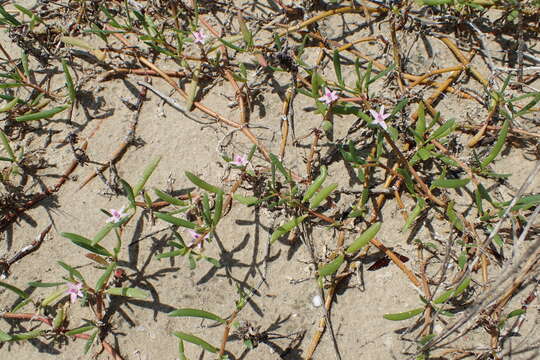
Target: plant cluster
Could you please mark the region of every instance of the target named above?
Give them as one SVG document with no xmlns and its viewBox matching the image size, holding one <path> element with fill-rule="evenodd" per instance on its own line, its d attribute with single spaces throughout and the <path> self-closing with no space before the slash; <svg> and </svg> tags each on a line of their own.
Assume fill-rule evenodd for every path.
<svg viewBox="0 0 540 360">
<path fill-rule="evenodd" d="M 300 242 L 309 252 L 316 270 L 314 285 L 319 293 L 313 304 L 324 305 L 324 315 L 303 358 L 311 359 L 325 330 L 331 334 L 337 358 L 353 358 L 340 353 L 330 315 L 337 289 L 361 268 L 368 253 L 376 249 L 385 256 L 369 269 L 381 268 L 392 262 L 419 293 L 419 306 L 399 313 L 380 314 L 386 321 L 409 321 L 414 347 L 406 356 L 422 359 L 464 356 L 498 359 L 505 343 L 522 325 L 536 287 L 525 296 L 521 292 L 537 278 L 540 242 L 534 223 L 540 208 L 538 189 L 529 190 L 538 173 L 539 165 L 509 199 L 496 193 L 512 174 L 500 173 L 493 164 L 519 142 L 539 164 L 538 134 L 523 125 L 537 121 L 540 92 L 533 87 L 538 78 L 538 58 L 526 51 L 525 42 L 538 38 L 539 1 L 458 0 L 384 1 L 301 1 L 288 5 L 283 1 L 271 1 L 270 12 L 258 1 L 240 6 L 236 2 L 130 1 L 52 1 L 29 8 L 10 2 L 0 5 L 0 24 L 21 53 L 13 54 L 1 42 L 0 87 L 1 194 L 0 229 L 4 231 L 34 206 L 58 195 L 77 169 L 91 161 L 86 153 L 91 135 L 81 141 L 71 129 L 75 108 L 84 106 L 81 61 L 99 65 L 102 81 L 128 76 L 162 79 L 176 94 L 168 96 L 141 80 L 137 103 L 129 105 L 134 115 L 128 133 L 108 162 L 101 164 L 97 172 L 80 181 L 80 189 L 99 175 L 125 203 L 121 208 L 104 210 L 103 226 L 91 235 L 59 230 L 61 236 L 94 263 L 99 276 L 95 284 L 74 264 L 55 261 L 62 273 L 57 282 L 30 282 L 26 291 L 8 282 L 11 265 L 38 249 L 52 226 L 48 225 L 35 242 L 10 259 L 0 260 L 3 278 L 0 286 L 19 297 L 0 314 L 7 322 L 36 320 L 44 325 L 27 332 L 0 331 L 0 343 L 22 342 L 41 337 L 64 343 L 68 338 L 85 339 L 84 353 L 99 345 L 114 359 L 122 359 L 121 350 L 110 344 L 114 298 L 144 299 L 150 296 L 126 270 L 126 228 L 143 215 L 165 225 L 171 251 L 159 253 L 153 260 L 183 257 L 192 271 L 201 260 L 220 268 L 223 264 L 205 251 L 214 244 L 222 221 L 236 205 L 266 210 L 279 220 L 269 234 L 270 246 L 283 239 Z M 204 114 L 232 134 L 242 134 L 252 144 L 243 152 L 232 152 L 220 145 L 222 162 L 230 171 L 230 184 L 217 186 L 193 169 L 184 176 L 196 188 L 180 193 L 146 185 L 163 157 L 151 160 L 135 185 L 120 178 L 107 182 L 102 173 L 119 165 L 128 148 L 141 145 L 136 133 L 141 106 L 152 93 L 187 117 Z M 236 358 L 228 349 L 234 328 L 249 350 L 272 339 L 270 334 L 238 320 L 257 287 L 238 286 L 238 297 L 229 314 L 218 315 L 204 309 L 180 308 L 167 314 L 172 317 L 197 317 L 224 328 L 220 344 L 180 330 L 171 333 L 178 338 L 178 358 L 186 359 L 186 343 L 194 344 L 221 359 Z M 43 185 L 40 191 L 32 194 L 27 179 L 41 180 L 39 169 L 50 167 L 44 157 L 23 147 L 25 133 L 47 136 L 44 127 L 60 121 L 70 130 L 67 140 L 74 158 L 54 185 Z M 257 134 L 251 116 L 258 96 L 272 79 L 287 79 L 282 92 L 278 145 L 267 144 Z M 441 42 L 459 65 L 424 69 L 421 74 L 412 74 L 398 36 L 416 31 L 423 40 Z M 334 16 L 354 16 L 384 27 L 386 36 L 344 37 L 338 41 L 321 35 L 318 26 Z M 392 203 L 403 216 L 402 234 L 406 232 L 417 257 L 413 262 L 376 237 L 385 223 L 382 209 Z M 485 44 L 485 34 L 502 35 L 511 24 L 520 28 L 516 35 L 517 57 L 505 68 Z M 437 108 L 443 95 L 473 103 L 486 114 L 477 125 L 458 118 L 445 118 Z M 234 90 L 238 120 L 230 119 L 204 101 L 215 84 L 223 80 Z M 482 350 L 447 347 L 457 332 L 480 326 L 486 330 L 490 343 Z M 305 119 L 294 112 L 299 97 L 311 103 L 310 117 L 321 120 L 303 137 L 296 137 L 296 127 Z M 426 241 L 418 238 L 419 229 L 431 222 L 450 230 L 448 240 Z M 319 258 L 311 236 L 321 229 L 333 235 L 332 248 Z M 359 192 L 340 186 L 331 175 L 340 166 L 349 170 L 351 180 L 361 185 Z M 94 317 L 73 328 L 70 311 L 77 302 L 90 308 Z M 289 164 L 286 151 L 301 146 L 308 148 L 303 164 Z M 354 45 L 378 42 L 384 49 L 378 58 L 366 55 Z M 489 77 L 470 62 L 476 50 L 486 59 Z M 512 265 L 507 254 L 528 239 L 526 250 Z M 336 138 L 341 118 L 355 119 L 343 137 Z M 485 30 L 486 16 L 492 11 L 500 15 L 492 30 Z M 47 85 L 49 76 L 62 76 L 64 85 L 57 90 Z M 479 86 L 477 92 L 455 84 L 463 77 Z M 290 23 L 280 28 L 271 20 L 277 13 Z M 344 194 L 354 195 L 354 202 L 336 206 Z M 513 298 L 523 299 L 521 308 L 507 308 Z M 473 133 L 467 144 L 460 143 L 460 135 Z M 318 48 L 317 60 L 306 55 Z M 76 19 L 67 26 L 60 21 L 64 18 Z M 114 246 L 106 246 L 104 239 L 114 239 Z M 285 359 L 292 347 L 278 355 Z M 464 326 L 473 318 L 473 327 Z"/>
</svg>

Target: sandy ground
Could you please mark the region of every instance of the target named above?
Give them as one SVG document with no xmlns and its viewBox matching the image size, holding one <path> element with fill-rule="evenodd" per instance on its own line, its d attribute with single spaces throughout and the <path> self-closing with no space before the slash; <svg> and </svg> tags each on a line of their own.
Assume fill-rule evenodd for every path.
<svg viewBox="0 0 540 360">
<path fill-rule="evenodd" d="M 156 254 L 172 250 L 166 243 L 172 238 L 167 231 L 144 237 L 168 226 L 162 221 L 154 221 L 150 213 L 139 211 L 125 228 L 119 266 L 125 269 L 131 283 L 152 295 L 143 301 L 115 297 L 111 305 L 115 310 L 111 320 L 112 331 L 107 340 L 128 360 L 177 359 L 177 339 L 171 332 L 182 331 L 196 335 L 219 347 L 223 328 L 212 327 L 210 322 L 187 318 L 172 318 L 166 315 L 177 308 L 198 308 L 226 317 L 235 310 L 236 286 L 255 287 L 264 280 L 237 319 L 284 336 L 306 331 L 303 341 L 284 358 L 301 360 L 319 326 L 324 311 L 311 305 L 317 288 L 309 253 L 298 241 L 280 241 L 267 248 L 271 230 L 286 218 L 280 214 L 236 204 L 220 224 L 214 240 L 206 246 L 205 254 L 219 259 L 222 267 L 218 269 L 202 260 L 193 271 L 185 258 L 155 260 Z M 38 251 L 13 265 L 7 282 L 31 291 L 26 284 L 32 281 L 54 282 L 66 275 L 58 260 L 76 267 L 92 285 L 100 274 L 92 261 L 84 257 L 85 251 L 61 236 L 60 232 L 71 232 L 91 237 L 103 226 L 107 218 L 99 209 L 116 209 L 128 203 L 124 197 L 105 195 L 110 190 L 98 177 L 80 190 L 80 183 L 99 166 L 93 163 L 106 163 L 127 134 L 133 113 L 119 97 L 135 102 L 134 90 L 143 76 L 132 75 L 103 82 L 98 81 L 105 70 L 100 64 L 92 64 L 73 56 L 71 65 L 75 73 L 80 101 L 69 122 L 64 113 L 50 121 L 42 121 L 16 141 L 52 166 L 41 170 L 22 186 L 26 195 L 39 192 L 41 183 L 53 185 L 74 158 L 69 146 L 62 143 L 70 131 L 76 131 L 80 141 L 88 139 L 87 155 L 91 162 L 77 168 L 60 191 L 37 204 L 1 233 L 1 252 L 6 258 L 30 242 L 52 221 L 54 227 Z M 140 113 L 136 134 L 142 146 L 131 146 L 116 166 L 119 176 L 132 184 L 136 183 L 145 166 L 158 156 L 162 159 L 145 188 L 184 190 L 194 188 L 184 175 L 185 171 L 193 172 L 208 182 L 229 188 L 240 170 L 229 168 L 216 147 L 230 130 L 195 111 L 187 116 L 166 104 L 149 91 Z M 378 271 L 363 271 L 353 275 L 338 290 L 332 309 L 333 326 L 343 359 L 402 359 L 415 350 L 412 335 L 406 332 L 414 321 L 394 322 L 382 319 L 383 314 L 405 311 L 422 305 L 418 292 L 397 267 L 393 264 Z M 415 234 L 399 231 L 405 222 L 395 202 L 390 202 L 382 211 L 383 226 L 377 238 L 386 245 L 415 260 L 414 239 L 443 243 L 450 227 L 433 217 Z M 250 119 L 256 135 L 273 152 L 279 151 L 279 114 L 289 75 L 277 74 L 274 83 L 264 83 Z M 84 341 L 63 338 L 60 343 L 43 337 L 23 344 L 6 342 L 0 349 L 1 359 L 85 359 L 97 354 L 99 345 L 83 356 Z M 509 200 L 534 166 L 533 139 L 520 146 L 507 146 L 494 166 L 495 172 L 512 174 L 508 181 L 511 187 L 498 187 L 499 200 Z M 448 49 L 436 39 L 430 40 L 432 57 L 414 33 L 400 33 L 399 41 L 404 52 L 411 51 L 406 71 L 418 74 L 433 62 L 439 68 L 459 64 Z M 488 112 L 476 102 L 446 94 L 437 108 L 444 118 L 454 118 L 460 123 L 481 124 Z M 354 29 L 363 19 L 358 16 L 331 17 L 321 22 L 320 32 L 329 38 L 351 40 L 370 35 L 369 28 Z M 214 82 L 201 102 L 230 119 L 238 119 L 239 109 L 233 105 L 234 91 L 227 82 Z M 313 100 L 299 94 L 294 102 L 298 139 L 320 125 L 321 116 L 313 113 Z M 249 352 L 237 338 L 228 342 L 227 349 L 239 359 L 278 359 L 279 355 L 268 344 L 261 344 Z M 538 312 L 533 311 L 527 319 L 518 346 L 534 348 L 512 358 L 533 359 L 536 355 Z M 311 137 L 294 146 L 289 143 L 284 161 L 291 169 L 303 175 Z M 352 177 L 342 161 L 336 161 L 329 167 L 330 181 L 338 183 L 341 190 L 360 191 L 363 185 Z M 320 227 L 314 234 L 317 256 L 335 248 L 336 230 Z M 460 347 L 489 346 L 489 335 L 479 327 L 460 340 Z M 74 328 L 93 318 L 92 310 L 77 303 L 70 307 L 70 327 Z M 383 46 L 379 43 L 361 43 L 355 48 L 385 64 L 391 61 L 391 50 L 381 57 Z M 325 332 L 315 354 L 314 359 L 333 359 L 335 352 L 330 335 Z M 0 330 L 7 332 L 29 331 L 39 325 L 33 322 L 0 321 Z M 343 137 L 356 118 L 352 116 L 335 116 L 335 139 Z M 228 155 L 247 153 L 251 146 L 237 132 L 227 150 Z M 371 88 L 373 98 L 395 102 L 395 95 L 381 82 Z M 0 308 L 9 309 L 18 298 L 12 293 L 0 287 Z M 481 86 L 468 76 L 461 76 L 455 87 L 481 91 Z M 186 353 L 190 359 L 208 359 L 213 357 L 186 343 Z M 472 193 L 449 193 L 464 208 L 470 205 Z M 0 40 L 14 56 L 20 52 L 3 31 Z M 485 61 L 477 55 L 472 63 L 485 77 L 489 76 Z M 301 59 L 312 64 L 321 51 L 309 47 Z M 343 195 L 335 201 L 338 208 L 349 206 L 357 195 Z M 152 85 L 170 95 L 170 87 L 160 78 L 152 78 Z M 63 86 L 63 74 L 58 71 L 52 76 L 50 89 Z M 281 350 L 289 347 L 291 337 L 272 340 Z M 521 121 L 527 131 L 540 133 L 534 122 Z M 36 289 L 34 296 L 45 298 L 54 289 Z M 51 144 L 44 148 L 44 131 L 53 131 Z M 162 69 L 176 71 L 175 64 L 158 61 Z M 101 243 L 107 247 L 114 247 L 114 238 L 110 235 Z M 353 67 L 348 65 L 344 71 L 346 80 L 354 76 Z M 266 165 L 258 154 L 252 162 L 252 166 Z M 488 38 L 490 47 L 495 51 L 504 47 Z M 411 211 L 414 200 L 404 197 L 405 208 Z M 376 248 L 364 263 L 369 266 L 376 258 Z M 412 259 L 407 265 L 418 272 L 420 263 Z M 388 37 L 387 27 L 383 25 L 375 34 Z M 530 192 L 540 191 L 540 181 L 537 177 Z M 472 135 L 463 133 L 458 140 L 465 144 Z M 360 228 L 347 235 L 346 243 L 351 242 Z M 105 62 L 112 64 L 120 61 L 111 55 Z M 425 88 L 419 95 L 428 97 L 432 89 Z M 472 152 L 466 148 L 460 156 L 467 158 Z M 321 156 L 327 151 L 328 141 L 324 140 Z M 496 280 L 499 269 L 494 268 L 490 275 Z M 86 35 L 87 42 L 97 41 L 95 36 Z M 111 358 L 105 351 L 97 358 Z M 533 42 L 528 45 L 538 51 L 538 44 Z M 322 74 L 334 78 L 329 69 Z M 30 304 L 24 312 L 35 311 Z M 251 195 L 245 188 L 239 193 Z M 520 307 L 518 299 L 513 308 Z"/>
</svg>

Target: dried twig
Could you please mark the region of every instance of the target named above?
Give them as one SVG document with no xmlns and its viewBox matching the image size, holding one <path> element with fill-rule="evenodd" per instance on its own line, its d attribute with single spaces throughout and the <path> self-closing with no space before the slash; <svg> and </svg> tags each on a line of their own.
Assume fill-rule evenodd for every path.
<svg viewBox="0 0 540 360">
<path fill-rule="evenodd" d="M 24 247 L 12 257 L 6 261 L 0 260 L 0 278 L 5 279 L 9 276 L 10 272 L 9 271 L 11 266 L 15 263 L 23 258 L 39 249 L 47 234 L 52 227 L 52 222 L 41 232 L 31 244 Z"/>
</svg>

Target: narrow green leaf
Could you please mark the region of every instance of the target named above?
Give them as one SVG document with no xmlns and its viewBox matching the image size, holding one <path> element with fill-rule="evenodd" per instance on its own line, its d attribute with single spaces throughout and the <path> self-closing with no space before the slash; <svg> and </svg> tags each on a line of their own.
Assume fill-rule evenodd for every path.
<svg viewBox="0 0 540 360">
<path fill-rule="evenodd" d="M 112 257 L 112 254 L 106 249 L 98 244 L 92 246 L 92 241 L 78 234 L 62 232 L 60 235 L 67 238 L 75 244 L 87 250 L 98 254 L 103 256 Z"/>
<path fill-rule="evenodd" d="M 148 208 L 151 208 L 153 202 L 148 192 L 144 191 L 146 192 L 143 192 L 143 198 L 145 203 Z"/>
<path fill-rule="evenodd" d="M 480 192 L 477 187 L 477 189 L 474 192 L 476 206 L 477 208 L 478 214 L 481 218 L 484 214 L 482 199 L 482 196 Z"/>
<path fill-rule="evenodd" d="M 454 0 L 420 0 L 421 3 L 426 5 L 433 6 L 442 5 L 453 4 Z"/>
<path fill-rule="evenodd" d="M 30 303 L 32 303 L 32 299 L 30 298 L 27 299 L 22 301 L 19 301 L 11 310 L 11 312 L 15 313 L 17 312 L 24 307 Z"/>
<path fill-rule="evenodd" d="M 161 157 L 157 157 L 146 167 L 141 178 L 138 183 L 137 183 L 133 189 L 133 192 L 135 196 L 139 194 L 139 193 L 143 188 L 147 181 L 154 171 L 155 169 L 158 165 L 161 159 Z"/>
<path fill-rule="evenodd" d="M 0 89 L 3 89 L 12 88 L 24 86 L 26 84 L 19 82 L 14 82 L 10 83 L 0 83 Z"/>
<path fill-rule="evenodd" d="M 324 182 L 327 176 L 327 167 L 323 165 L 322 167 L 321 165 L 321 171 L 319 175 L 313 182 L 306 191 L 302 200 L 302 202 L 306 202 L 307 201 L 311 198 Z"/>
<path fill-rule="evenodd" d="M 21 63 L 23 68 L 23 72 L 26 77 L 30 77 L 30 73 L 28 61 L 28 55 L 23 49 L 21 56 Z"/>
<path fill-rule="evenodd" d="M 37 282 L 30 282 L 29 281 L 28 286 L 39 288 L 55 287 L 58 286 L 63 285 L 66 283 L 64 282 L 60 282 L 46 283 L 39 281 L 35 281 Z"/>
<path fill-rule="evenodd" d="M 372 240 L 380 230 L 382 223 L 378 222 L 373 224 L 367 229 L 346 249 L 346 253 L 353 254 L 357 252 L 371 240 Z"/>
<path fill-rule="evenodd" d="M 187 205 L 187 203 L 168 194 L 154 187 L 154 191 L 158 197 L 162 200 L 167 202 L 170 204 L 179 206 L 183 206 Z"/>
<path fill-rule="evenodd" d="M 174 335 L 182 340 L 195 344 L 199 346 L 205 350 L 211 352 L 211 353 L 215 353 L 219 351 L 219 349 L 211 345 L 205 341 L 196 336 L 189 334 L 181 332 L 173 332 L 173 336 Z"/>
<path fill-rule="evenodd" d="M 42 19 L 30 10 L 18 4 L 13 4 L 17 9 L 23 13 L 28 16 L 33 20 L 37 21 L 41 23 L 44 23 Z"/>
<path fill-rule="evenodd" d="M 417 202 L 414 209 L 412 211 L 407 218 L 406 222 L 402 230 L 403 231 L 404 231 L 408 230 L 411 225 L 424 209 L 425 207 L 425 200 L 422 198 L 418 198 Z"/>
<path fill-rule="evenodd" d="M 183 342 L 180 338 L 179 340 L 179 344 L 178 348 L 179 352 L 179 360 L 188 360 L 186 356 L 185 355 L 184 343 Z"/>
<path fill-rule="evenodd" d="M 223 191 L 219 188 L 209 184 L 190 172 L 186 171 L 185 174 L 188 179 L 194 184 L 202 189 L 203 189 L 216 194 Z"/>
<path fill-rule="evenodd" d="M 455 129 L 456 123 L 454 119 L 451 119 L 447 121 L 441 126 L 436 130 L 433 133 L 428 139 L 426 142 L 442 138 L 450 134 Z"/>
<path fill-rule="evenodd" d="M 116 224 L 112 222 L 107 224 L 94 236 L 94 237 L 91 242 L 91 246 L 95 246 L 96 245 L 116 226 Z"/>
<path fill-rule="evenodd" d="M 64 289 L 60 289 L 46 297 L 45 299 L 41 301 L 40 305 L 41 307 L 45 307 L 47 306 L 57 299 L 66 295 L 66 290 Z"/>
<path fill-rule="evenodd" d="M 489 154 L 481 163 L 481 167 L 484 168 L 492 162 L 500 152 L 502 149 L 506 139 L 508 133 L 510 122 L 507 118 L 503 124 L 499 133 L 498 139 L 497 140 L 494 146 Z"/>
<path fill-rule="evenodd" d="M 448 179 L 442 178 L 444 179 L 436 179 L 436 180 L 432 182 L 432 187 L 445 188 L 457 188 L 462 187 L 469 183 L 470 179 L 469 178 L 463 179 Z"/>
<path fill-rule="evenodd" d="M 223 207 L 223 192 L 218 192 L 216 196 L 214 207 L 214 215 L 212 221 L 212 226 L 215 228 L 220 220 L 221 218 Z"/>
<path fill-rule="evenodd" d="M 178 256 L 182 256 L 186 254 L 188 250 L 187 248 L 182 248 L 182 249 L 171 251 L 156 255 L 156 259 L 160 259 L 173 257 Z"/>
<path fill-rule="evenodd" d="M 247 26 L 244 20 L 241 12 L 238 12 L 238 14 L 237 18 L 239 23 L 242 36 L 246 45 L 246 47 L 251 48 L 253 47 L 253 37 L 252 33 Z"/>
<path fill-rule="evenodd" d="M 514 317 L 522 315 L 526 313 L 526 310 L 524 309 L 516 309 L 509 313 L 507 316 L 508 319 Z"/>
<path fill-rule="evenodd" d="M 12 339 L 12 337 L 8 334 L 0 330 L 0 342 L 4 342 L 11 341 Z"/>
<path fill-rule="evenodd" d="M 519 199 L 512 208 L 511 211 L 523 210 L 527 210 L 532 207 L 536 205 L 540 204 L 540 194 L 535 194 L 537 195 L 533 195 L 525 196 Z M 510 205 L 511 201 L 506 201 L 508 202 L 498 203 L 498 207 L 506 207 Z"/>
<path fill-rule="evenodd" d="M 100 277 L 97 282 L 95 288 L 95 292 L 100 292 L 102 289 L 107 283 L 113 270 L 115 269 L 117 265 L 116 262 L 111 262 L 104 272 Z"/>
<path fill-rule="evenodd" d="M 123 287 L 125 288 L 112 287 L 114 288 L 108 288 L 105 292 L 105 293 L 117 296 L 121 296 L 133 298 L 144 299 L 150 296 L 148 292 L 141 289 L 135 288 Z"/>
<path fill-rule="evenodd" d="M 196 264 L 197 264 L 196 260 L 195 260 L 192 252 L 191 252 L 187 254 L 189 255 L 188 256 L 189 266 L 190 270 L 194 270 L 196 268 Z"/>
<path fill-rule="evenodd" d="M 0 113 L 10 111 L 15 105 L 21 101 L 18 97 L 15 97 L 9 101 L 6 105 L 0 108 Z"/>
<path fill-rule="evenodd" d="M 469 285 L 471 280 L 470 277 L 466 277 L 460 284 L 456 289 L 447 290 L 433 301 L 434 304 L 441 304 L 445 302 L 451 298 L 453 298 L 457 296 L 463 292 Z"/>
<path fill-rule="evenodd" d="M 74 104 L 74 103 L 76 99 L 76 93 L 72 77 L 70 73 L 69 68 L 65 59 L 61 60 L 65 78 L 67 89 L 68 87 L 68 92 L 71 103 Z"/>
<path fill-rule="evenodd" d="M 30 296 L 27 294 L 23 291 L 15 286 L 8 284 L 4 282 L 0 281 L 0 287 L 3 287 L 15 293 L 20 297 L 24 299 L 26 299 Z"/>
<path fill-rule="evenodd" d="M 83 333 L 96 328 L 96 326 L 94 325 L 87 325 L 89 326 L 84 326 L 65 332 L 66 337 L 67 336 L 72 336 Z"/>
<path fill-rule="evenodd" d="M 429 160 L 430 159 L 434 156 L 432 152 L 430 150 L 431 146 L 428 145 L 428 146 L 420 148 L 417 153 L 422 160 L 425 161 Z"/>
<path fill-rule="evenodd" d="M 2 15 L 7 21 L 13 25 L 18 26 L 22 25 L 21 24 L 17 19 L 6 11 L 3 6 L 0 6 L 0 15 Z"/>
<path fill-rule="evenodd" d="M 424 309 L 422 308 L 418 308 L 412 310 L 400 313 L 388 314 L 383 315 L 383 318 L 393 321 L 399 321 L 406 320 L 422 313 Z"/>
<path fill-rule="evenodd" d="M 409 100 L 408 98 L 404 98 L 392 109 L 391 116 L 392 116 L 402 111 L 402 110 L 407 104 Z"/>
<path fill-rule="evenodd" d="M 9 157 L 11 161 L 15 162 L 16 160 L 15 154 L 14 153 L 10 145 L 9 140 L 5 134 L 1 129 L 0 132 L 0 139 L 2 142 L 4 150 L 7 152 Z"/>
<path fill-rule="evenodd" d="M 449 299 L 451 298 L 454 293 L 454 291 L 453 289 L 445 291 L 442 295 L 441 295 L 435 299 L 434 300 L 433 302 L 436 304 L 441 304 L 445 302 Z"/>
<path fill-rule="evenodd" d="M 492 242 L 495 245 L 501 247 L 504 245 L 504 242 L 499 234 L 497 234 L 493 237 Z M 490 232 L 493 230 L 493 226 L 489 225 L 487 227 L 488 232 Z"/>
<path fill-rule="evenodd" d="M 203 196 L 201 203 L 202 203 L 202 212 L 203 218 L 207 226 L 211 226 L 211 214 L 208 193 L 204 193 Z"/>
<path fill-rule="evenodd" d="M 236 51 L 241 52 L 245 52 L 245 50 L 224 39 L 222 38 L 217 38 L 217 40 L 221 42 L 224 45 Z"/>
<path fill-rule="evenodd" d="M 333 60 L 334 68 L 338 82 L 341 86 L 345 86 L 345 85 L 342 74 L 340 59 L 339 53 L 337 49 L 333 51 Z"/>
<path fill-rule="evenodd" d="M 458 257 L 458 265 L 461 270 L 463 270 L 467 261 L 468 257 L 466 251 L 462 251 Z"/>
<path fill-rule="evenodd" d="M 426 129 L 426 124 L 424 107 L 424 103 L 420 102 L 418 106 L 418 118 L 416 122 L 416 127 L 415 129 L 418 134 L 422 137 L 424 136 Z"/>
<path fill-rule="evenodd" d="M 272 162 L 275 166 L 281 173 L 285 178 L 290 185 L 292 183 L 292 179 L 290 174 L 285 168 L 280 160 L 274 154 L 270 153 L 270 155 L 269 155 Z"/>
<path fill-rule="evenodd" d="M 120 178 L 119 181 L 121 184 L 125 194 L 129 201 L 131 207 L 135 208 L 135 194 L 130 184 L 124 180 Z"/>
<path fill-rule="evenodd" d="M 371 77 L 366 79 L 366 81 L 367 85 L 368 85 L 385 76 L 389 73 L 393 71 L 395 67 L 395 65 L 393 62 L 392 64 L 372 78 Z"/>
<path fill-rule="evenodd" d="M 111 14 L 111 13 L 107 7 L 106 9 L 106 7 L 102 5 L 101 4 L 100 9 L 106 16 L 109 20 L 109 25 L 111 25 L 112 27 L 124 29 L 127 27 L 121 25 L 115 20 L 115 16 Z M 142 21 L 143 24 L 145 24 L 145 21 Z"/>
<path fill-rule="evenodd" d="M 330 276 L 335 274 L 338 270 L 341 265 L 344 261 L 344 255 L 340 255 L 334 259 L 330 262 L 321 267 L 318 271 L 318 275 L 321 277 Z"/>
<path fill-rule="evenodd" d="M 84 354 L 87 354 L 94 342 L 99 331 L 99 329 L 96 329 L 90 336 L 85 344 L 84 349 Z"/>
<path fill-rule="evenodd" d="M 449 202 L 446 213 L 448 218 L 453 226 L 455 226 L 458 230 L 463 232 L 464 228 L 464 226 L 460 219 L 457 216 L 453 207 L 454 206 L 454 202 Z"/>
<path fill-rule="evenodd" d="M 337 188 L 338 184 L 334 183 L 324 188 L 319 191 L 310 201 L 309 208 L 314 209 L 320 205 L 331 193 L 333 191 Z"/>
<path fill-rule="evenodd" d="M 59 307 L 57 310 L 57 312 L 53 319 L 52 324 L 52 330 L 57 330 L 63 323 L 65 319 L 64 307 Z"/>
<path fill-rule="evenodd" d="M 311 85 L 312 89 L 311 96 L 316 99 L 319 98 L 319 91 L 323 82 L 323 80 L 316 70 L 314 70 L 311 75 Z"/>
<path fill-rule="evenodd" d="M 178 309 L 173 311 L 168 314 L 168 316 L 173 317 L 195 317 L 208 319 L 225 324 L 226 320 L 223 319 L 217 315 L 203 310 L 187 308 L 182 309 Z"/>
<path fill-rule="evenodd" d="M 419 339 L 418 342 L 419 344 L 424 345 L 430 342 L 436 335 L 437 334 L 428 334 Z M 424 358 L 424 360 L 427 360 L 427 358 Z M 422 360 L 420 359 L 416 358 L 418 359 L 416 360 Z"/>
<path fill-rule="evenodd" d="M 30 303 L 33 303 L 32 299 L 30 297 L 26 299 L 18 302 L 11 310 L 11 312 L 15 313 L 19 311 L 19 310 L 23 308 Z"/>
<path fill-rule="evenodd" d="M 57 263 L 66 270 L 67 270 L 72 278 L 76 278 L 84 282 L 84 279 L 82 275 L 79 271 L 72 267 L 61 261 L 58 261 Z"/>
<path fill-rule="evenodd" d="M 355 58 L 354 70 L 355 72 L 356 78 L 355 85 L 356 89 L 359 93 L 363 92 L 363 80 L 360 69 L 360 62 L 358 58 Z"/>
<path fill-rule="evenodd" d="M 210 263 L 215 267 L 217 268 L 221 268 L 222 267 L 221 263 L 217 259 L 210 257 L 204 257 L 204 259 Z"/>
<path fill-rule="evenodd" d="M 278 50 L 281 50 L 282 46 L 282 43 L 280 38 L 278 34 L 276 33 L 273 34 L 274 38 L 274 42 L 276 46 L 277 51 Z"/>
<path fill-rule="evenodd" d="M 22 333 L 14 334 L 11 335 L 12 341 L 19 341 L 33 339 L 31 338 L 36 338 L 45 334 L 47 332 L 44 330 L 35 330 L 31 331 Z"/>
<path fill-rule="evenodd" d="M 248 206 L 256 204 L 258 201 L 259 203 L 259 198 L 258 198 L 254 196 L 244 196 L 236 194 L 234 194 L 233 197 L 233 199 L 243 204 Z"/>
<path fill-rule="evenodd" d="M 491 204 L 495 206 L 495 205 L 488 192 L 482 184 L 478 184 L 477 190 L 479 193 L 481 197 L 481 198 L 486 200 Z"/>
<path fill-rule="evenodd" d="M 308 215 L 306 214 L 293 219 L 279 227 L 273 232 L 270 241 L 272 243 L 274 242 L 284 235 L 289 232 L 295 227 L 299 225 Z"/>
<path fill-rule="evenodd" d="M 195 229 L 197 225 L 196 224 L 180 218 L 177 218 L 171 215 L 165 213 L 155 212 L 154 215 L 159 218 L 165 221 L 175 225 L 191 229 Z"/>
<path fill-rule="evenodd" d="M 466 277 L 460 284 L 456 289 L 455 292 L 454 296 L 459 296 L 462 292 L 466 290 L 470 284 L 471 280 L 471 278 L 470 277 Z"/>
<path fill-rule="evenodd" d="M 61 112 L 70 107 L 70 105 L 62 105 L 64 106 L 59 106 L 48 110 L 36 113 L 29 114 L 16 117 L 15 120 L 18 122 L 30 121 L 44 119 L 49 118 Z"/>
<path fill-rule="evenodd" d="M 533 100 L 532 100 L 527 104 L 518 112 L 515 115 L 515 117 L 518 117 L 524 115 L 534 106 L 540 101 L 540 93 L 536 93 Z"/>
</svg>

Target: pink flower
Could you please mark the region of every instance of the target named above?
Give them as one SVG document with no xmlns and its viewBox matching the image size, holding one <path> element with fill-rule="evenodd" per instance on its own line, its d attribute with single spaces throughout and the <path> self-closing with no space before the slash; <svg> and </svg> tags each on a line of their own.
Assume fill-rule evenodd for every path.
<svg viewBox="0 0 540 360">
<path fill-rule="evenodd" d="M 200 239 L 202 235 L 198 233 L 195 231 L 191 230 L 187 230 L 190 234 L 192 238 L 193 241 L 199 240 Z M 207 233 L 204 237 L 204 239 L 206 239 L 208 238 L 208 234 Z"/>
<path fill-rule="evenodd" d="M 125 207 L 123 206 L 120 210 L 110 209 L 110 212 L 112 216 L 105 222 L 110 223 L 117 223 L 121 221 L 123 217 L 127 216 L 128 214 L 123 212 Z"/>
<path fill-rule="evenodd" d="M 386 118 L 390 117 L 390 114 L 385 114 L 384 110 L 384 106 L 381 106 L 380 110 L 377 114 L 377 112 L 373 110 L 369 110 L 374 119 L 372 122 L 372 124 L 381 126 L 386 131 L 388 127 L 385 121 Z"/>
<path fill-rule="evenodd" d="M 77 283 L 73 283 L 69 282 L 67 283 L 68 289 L 66 292 L 66 294 L 70 295 L 70 299 L 71 303 L 75 303 L 78 297 L 82 298 L 83 294 L 81 290 L 83 286 L 83 284 L 79 282 Z"/>
<path fill-rule="evenodd" d="M 238 166 L 245 166 L 248 162 L 247 157 L 245 156 L 239 155 L 235 155 L 233 161 L 229 162 L 232 164 Z"/>
<path fill-rule="evenodd" d="M 329 105 L 337 100 L 338 100 L 338 95 L 337 91 L 332 91 L 328 88 L 325 88 L 325 94 L 321 97 L 318 100 L 327 104 L 328 105 Z"/>
<path fill-rule="evenodd" d="M 194 43 L 196 43 L 203 44 L 206 38 L 206 36 L 202 30 L 197 30 L 199 31 L 195 31 L 192 33 L 194 38 Z"/>
<path fill-rule="evenodd" d="M 198 244 L 197 245 L 199 249 L 202 247 L 202 241 L 199 241 L 200 240 L 202 235 L 192 230 L 187 230 L 190 235 L 191 235 L 192 239 L 188 242 L 188 246 L 192 246 L 194 243 L 198 241 Z M 204 240 L 208 238 L 209 234 L 206 234 L 203 238 L 202 240 Z"/>
</svg>

